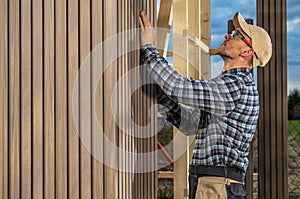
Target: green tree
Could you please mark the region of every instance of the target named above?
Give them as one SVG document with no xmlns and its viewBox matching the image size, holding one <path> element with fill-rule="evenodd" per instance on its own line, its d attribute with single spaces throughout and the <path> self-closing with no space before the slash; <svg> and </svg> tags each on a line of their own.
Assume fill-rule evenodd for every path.
<svg viewBox="0 0 300 199">
<path fill-rule="evenodd" d="M 292 90 L 288 97 L 288 119 L 291 120 L 299 120 L 300 118 L 300 90 L 296 88 L 297 89 Z"/>
</svg>

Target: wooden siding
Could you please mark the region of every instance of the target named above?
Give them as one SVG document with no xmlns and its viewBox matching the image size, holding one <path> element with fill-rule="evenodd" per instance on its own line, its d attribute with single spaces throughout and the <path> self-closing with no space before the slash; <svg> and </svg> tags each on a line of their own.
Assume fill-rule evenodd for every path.
<svg viewBox="0 0 300 199">
<path fill-rule="evenodd" d="M 259 172 L 258 176 L 259 180 L 259 198 L 271 199 L 288 198 L 288 190 L 287 143 L 288 130 L 287 129 L 287 46 L 286 42 L 287 36 L 286 13 L 286 1 L 276 0 L 264 0 L 260 1 L 257 1 L 257 24 L 265 28 L 269 33 L 271 37 L 273 45 L 273 54 L 271 60 L 265 68 L 258 68 L 258 87 L 260 94 L 260 103 L 261 107 L 260 112 L 260 116 L 258 130 L 259 156 L 259 160 L 258 164 L 259 168 Z"/>
<path fill-rule="evenodd" d="M 156 149 L 156 136 L 141 138 L 135 135 L 139 129 L 123 117 L 128 110 L 135 123 L 141 126 L 150 125 L 145 133 L 152 135 L 155 130 L 155 123 L 150 121 L 149 112 L 154 116 L 154 109 L 149 109 L 153 103 L 153 99 L 143 93 L 141 88 L 136 89 L 130 99 L 122 97 L 131 93 L 131 84 L 140 81 L 139 72 L 135 71 L 133 77 L 117 87 L 116 116 L 113 116 L 112 95 L 119 80 L 129 71 L 139 65 L 139 32 L 136 30 L 119 38 L 113 45 L 101 46 L 104 41 L 123 32 L 137 28 L 139 11 L 144 9 L 151 14 L 151 21 L 156 22 L 156 1 L 136 0 L 125 1 L 121 0 L 21 0 L 0 0 L 0 112 L 0 198 L 73 198 L 105 198 L 110 199 L 125 198 L 156 198 L 155 156 L 149 159 L 134 159 L 130 153 L 147 153 Z M 112 54 L 117 56 L 109 65 L 98 82 L 98 76 L 104 69 L 104 59 Z M 109 151 L 104 137 L 108 138 L 114 146 L 123 149 L 122 153 Z M 120 171 L 104 161 L 110 161 L 124 170 Z M 126 128 L 121 129 L 115 121 L 116 117 Z M 142 173 L 134 173 L 135 167 L 144 169 Z M 96 48 L 101 54 L 90 54 Z M 99 133 L 99 125 L 103 130 L 103 134 Z M 129 48 L 134 51 L 126 52 Z M 131 106 L 128 105 L 131 99 Z"/>
</svg>

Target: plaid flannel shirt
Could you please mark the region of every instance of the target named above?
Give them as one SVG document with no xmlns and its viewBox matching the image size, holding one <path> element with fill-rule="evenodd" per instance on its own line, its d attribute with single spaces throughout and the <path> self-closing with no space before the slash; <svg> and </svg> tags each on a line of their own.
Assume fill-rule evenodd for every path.
<svg viewBox="0 0 300 199">
<path fill-rule="evenodd" d="M 157 102 L 164 107 L 159 110 L 164 115 L 166 115 L 166 119 L 179 129 L 186 135 L 196 135 L 196 139 L 192 159 L 192 164 L 208 165 L 215 166 L 229 166 L 236 167 L 246 172 L 248 164 L 247 154 L 249 154 L 250 144 L 254 135 L 259 114 L 259 96 L 250 70 L 245 68 L 237 68 L 222 72 L 219 76 L 210 80 L 194 80 L 190 78 L 186 78 L 177 73 L 158 52 L 154 45 L 144 45 L 141 50 L 141 62 L 147 66 L 147 69 L 154 81 L 161 87 L 165 94 L 161 95 Z M 201 115 L 203 111 L 211 113 L 211 120 L 209 125 L 204 128 L 201 127 L 200 122 Z"/>
</svg>

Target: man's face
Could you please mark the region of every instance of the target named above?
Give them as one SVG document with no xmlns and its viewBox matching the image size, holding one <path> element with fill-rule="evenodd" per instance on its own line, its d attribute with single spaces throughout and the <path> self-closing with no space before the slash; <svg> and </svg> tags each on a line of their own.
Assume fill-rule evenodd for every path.
<svg viewBox="0 0 300 199">
<path fill-rule="evenodd" d="M 239 56 L 243 50 L 248 49 L 249 49 L 249 47 L 241 38 L 241 36 L 244 36 L 249 42 L 250 40 L 251 39 L 247 37 L 240 28 L 235 29 L 237 30 L 233 35 L 229 34 L 226 34 L 225 37 L 225 41 L 220 45 L 219 49 L 219 53 L 223 58 L 224 59 L 233 59 Z"/>
</svg>

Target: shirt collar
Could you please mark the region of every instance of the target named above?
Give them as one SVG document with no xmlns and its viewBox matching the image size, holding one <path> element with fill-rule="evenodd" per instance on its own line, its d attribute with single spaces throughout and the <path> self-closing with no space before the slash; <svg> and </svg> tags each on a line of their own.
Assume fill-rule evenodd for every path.
<svg viewBox="0 0 300 199">
<path fill-rule="evenodd" d="M 232 68 L 234 69 L 230 69 L 222 72 L 224 74 L 230 74 L 245 73 L 251 73 L 251 69 L 247 68 Z"/>
</svg>

